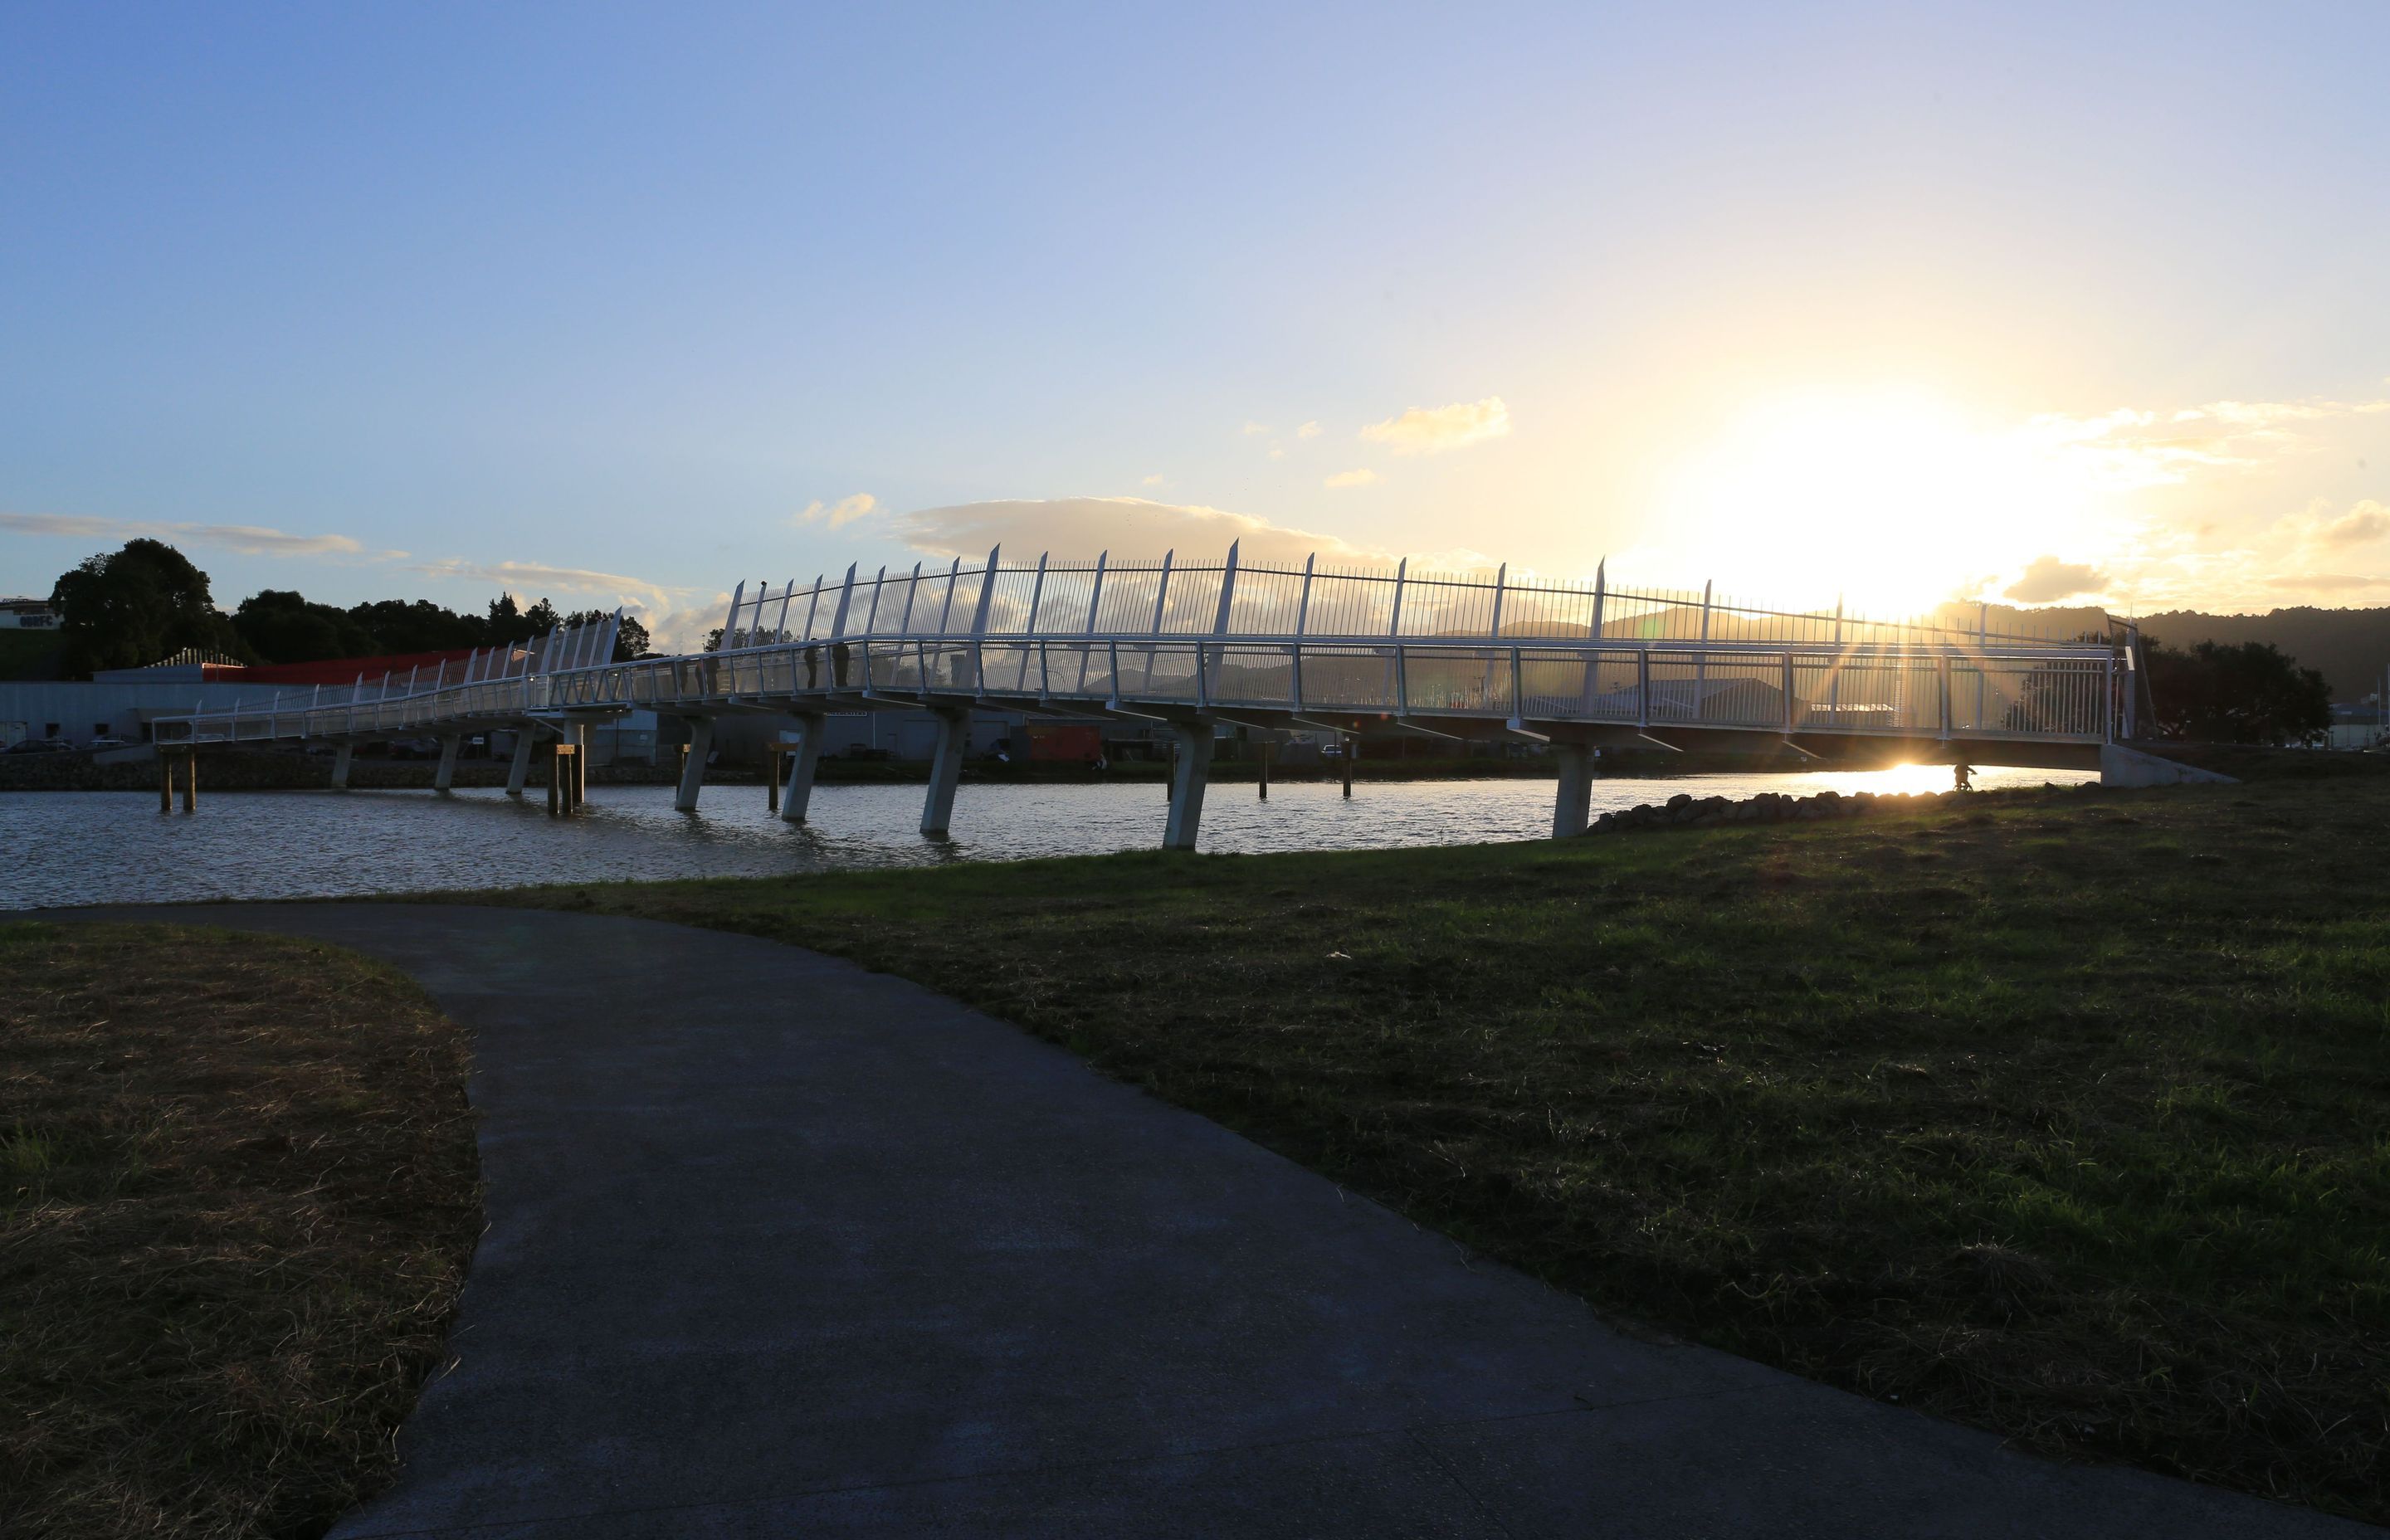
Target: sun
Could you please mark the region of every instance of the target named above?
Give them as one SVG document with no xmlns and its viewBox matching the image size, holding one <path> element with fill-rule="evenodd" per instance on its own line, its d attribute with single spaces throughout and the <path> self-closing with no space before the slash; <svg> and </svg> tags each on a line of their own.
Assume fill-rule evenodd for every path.
<svg viewBox="0 0 2390 1540">
<path fill-rule="evenodd" d="M 2082 548 L 2088 525 L 2104 520 L 2103 494 L 2093 478 L 2024 427 L 1981 420 L 1921 391 L 1889 390 L 1862 394 L 1792 396 L 1754 404 L 1684 457 L 1663 484 L 1660 539 L 1676 560 L 1690 559 L 1749 599 L 1807 608 L 1844 598 L 1853 609 L 1882 617 L 1920 612 L 1956 596 L 1977 594 L 2046 550 Z"/>
</svg>

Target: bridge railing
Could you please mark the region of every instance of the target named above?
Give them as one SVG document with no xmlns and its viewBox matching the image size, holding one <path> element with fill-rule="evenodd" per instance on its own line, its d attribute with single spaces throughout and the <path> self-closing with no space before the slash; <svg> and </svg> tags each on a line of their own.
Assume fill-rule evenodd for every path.
<svg viewBox="0 0 2390 1540">
<path fill-rule="evenodd" d="M 1488 572 L 1414 572 L 1407 560 L 1390 569 L 1242 561 L 1234 546 L 1219 562 L 1179 563 L 1172 552 L 1157 561 L 1058 560 L 1046 553 L 1028 564 L 1005 562 L 999 547 L 977 563 L 863 573 L 859 567 L 807 584 L 739 585 L 725 619 L 723 647 L 729 650 L 780 642 L 945 635 L 1008 636 L 1284 635 L 1327 639 L 1561 639 L 1873 645 L 2044 645 L 2071 639 L 2056 625 L 2038 631 L 2009 619 L 1993 630 L 1988 605 L 1974 605 L 1972 626 L 1954 606 L 1934 619 L 1881 619 L 1836 609 L 1796 612 L 1728 598 L 1706 585 L 1700 591 L 1613 587 L 1603 565 L 1589 583 L 1512 574 L 1506 565 Z"/>
<path fill-rule="evenodd" d="M 638 660 L 550 681 L 552 708 L 702 709 L 728 704 L 867 703 L 871 697 L 937 703 L 983 700 L 1028 710 L 1054 700 L 1085 705 L 1459 717 L 1906 736 L 1947 734 L 2095 742 L 2111 737 L 2117 703 L 2118 658 L 2107 648 L 1983 650 L 1975 648 L 1762 648 L 1749 643 L 1690 647 L 1586 641 L 1525 644 L 1357 643 L 1291 638 L 1214 640 L 1152 635 L 1047 638 L 919 636 L 771 644 L 693 658 Z"/>
</svg>

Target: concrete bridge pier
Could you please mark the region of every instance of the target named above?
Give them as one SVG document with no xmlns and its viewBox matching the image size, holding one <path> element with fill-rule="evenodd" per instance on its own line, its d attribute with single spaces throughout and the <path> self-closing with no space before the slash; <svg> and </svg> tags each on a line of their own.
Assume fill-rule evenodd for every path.
<svg viewBox="0 0 2390 1540">
<path fill-rule="evenodd" d="M 519 798 L 524 794 L 536 739 L 535 732 L 527 725 L 517 733 L 505 795 Z"/>
<path fill-rule="evenodd" d="M 333 789 L 347 789 L 353 756 L 353 743 L 343 741 L 337 745 L 330 775 L 329 786 Z"/>
<path fill-rule="evenodd" d="M 434 789 L 443 791 L 451 790 L 461 743 L 461 735 L 451 733 L 440 737 L 441 751 L 434 780 Z"/>
<path fill-rule="evenodd" d="M 1584 743 L 1554 742 L 1550 748 L 1558 762 L 1559 775 L 1552 833 L 1554 839 L 1562 839 L 1583 834 L 1589 825 L 1592 773 L 1592 749 Z"/>
<path fill-rule="evenodd" d="M 803 824 L 814 783 L 826 719 L 817 713 L 797 713 L 798 742 L 785 752 L 788 768 L 787 781 L 782 790 L 779 815 L 786 823 Z"/>
<path fill-rule="evenodd" d="M 687 718 L 691 734 L 690 742 L 687 745 L 675 803 L 675 811 L 693 814 L 698 806 L 706 760 L 710 752 L 714 721 L 709 716 Z"/>
<path fill-rule="evenodd" d="M 1173 779 L 1163 848 L 1168 850 L 1194 850 L 1214 744 L 1214 726 L 1208 719 L 1195 722 L 1172 724 L 1177 748 L 1177 770 Z"/>
<path fill-rule="evenodd" d="M 946 839 L 962 762 L 968 745 L 970 719 L 968 710 L 936 709 L 937 733 L 920 827 L 922 835 L 937 839 Z"/>
</svg>

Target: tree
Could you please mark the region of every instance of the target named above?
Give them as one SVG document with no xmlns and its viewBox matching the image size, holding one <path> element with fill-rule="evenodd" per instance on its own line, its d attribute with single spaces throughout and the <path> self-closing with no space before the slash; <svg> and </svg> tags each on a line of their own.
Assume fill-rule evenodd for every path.
<svg viewBox="0 0 2390 1540">
<path fill-rule="evenodd" d="M 703 642 L 701 650 L 709 653 L 722 651 L 725 636 L 725 628 L 717 627 L 709 631 Z"/>
<path fill-rule="evenodd" d="M 2143 653 L 2158 737 L 2223 743 L 2280 745 L 2307 739 L 2325 732 L 2330 725 L 2331 690 L 2321 673 L 2303 667 L 2274 645 L 2254 642 L 2230 647 L 2205 640 L 2186 650 L 2168 649 L 2145 635 Z"/>
<path fill-rule="evenodd" d="M 372 651 L 379 654 L 400 654 L 462 649 L 483 645 L 487 639 L 484 622 L 478 617 L 459 614 L 425 599 L 411 601 L 388 599 L 355 605 L 346 613 L 373 639 Z"/>
<path fill-rule="evenodd" d="M 522 616 L 522 623 L 527 628 L 526 638 L 544 635 L 557 628 L 560 622 L 557 611 L 548 599 L 543 597 L 532 606 Z"/>
<path fill-rule="evenodd" d="M 146 666 L 188 648 L 246 660 L 251 654 L 231 621 L 213 606 L 207 576 L 172 545 L 153 539 L 136 537 L 114 553 L 95 555 L 56 580 L 50 602 L 58 613 L 68 671 L 80 677 L 96 669 Z"/>
<path fill-rule="evenodd" d="M 232 621 L 251 652 L 265 662 L 281 663 L 370 655 L 379 649 L 376 637 L 347 612 L 329 605 L 309 601 L 297 592 L 265 589 L 240 602 Z"/>
<path fill-rule="evenodd" d="M 520 643 L 531 639 L 537 631 L 529 618 L 520 610 L 513 595 L 508 592 L 491 601 L 488 607 L 485 632 L 488 640 L 495 644 Z"/>
</svg>

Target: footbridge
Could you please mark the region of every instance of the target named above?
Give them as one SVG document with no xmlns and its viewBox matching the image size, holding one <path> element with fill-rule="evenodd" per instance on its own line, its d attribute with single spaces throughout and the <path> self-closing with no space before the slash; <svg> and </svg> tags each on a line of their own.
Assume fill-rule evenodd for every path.
<svg viewBox="0 0 2390 1540">
<path fill-rule="evenodd" d="M 714 722 L 736 712 L 785 716 L 796 724 L 779 809 L 793 823 L 805 818 L 826 715 L 835 711 L 929 711 L 940 724 L 920 828 L 941 838 L 949 828 L 973 707 L 1162 724 L 1177 745 L 1163 846 L 1194 847 L 1215 738 L 1225 725 L 1353 734 L 1391 730 L 1454 740 L 1497 739 L 1547 746 L 1560 769 L 1552 832 L 1564 837 L 1587 827 L 1595 751 L 1605 747 L 1759 748 L 1820 762 L 1891 754 L 1929 761 L 2088 767 L 2133 733 L 2139 644 L 2130 625 L 2112 623 L 2107 635 L 2047 636 L 1960 626 L 1768 609 L 1700 592 L 1612 588 L 1604 567 L 1589 584 L 1489 574 L 1241 562 L 1237 545 L 1214 562 L 1005 561 L 999 547 L 979 562 L 738 587 L 713 651 L 613 661 L 614 622 L 567 628 L 401 681 L 394 675 L 248 708 L 159 720 L 155 732 L 168 747 L 319 739 L 337 745 L 333 781 L 343 785 L 353 744 L 397 735 L 437 737 L 443 746 L 437 785 L 448 785 L 461 735 L 495 728 L 520 732 L 508 792 L 522 793 L 534 742 L 583 746 L 592 725 L 641 708 L 687 719 L 693 736 L 676 805 L 696 808 Z"/>
</svg>

